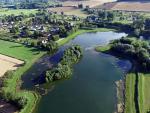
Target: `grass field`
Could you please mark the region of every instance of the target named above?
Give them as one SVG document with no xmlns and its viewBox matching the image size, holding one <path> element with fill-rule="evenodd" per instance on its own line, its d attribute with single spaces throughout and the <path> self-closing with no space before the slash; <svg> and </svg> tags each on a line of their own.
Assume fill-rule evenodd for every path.
<svg viewBox="0 0 150 113">
<path fill-rule="evenodd" d="M 19 59 L 27 62 L 36 56 L 38 56 L 39 51 L 37 51 L 37 49 L 29 47 L 26 47 L 22 45 L 17 43 L 11 42 L 0 40 L 0 48 L 3 48 L 1 49 L 0 49 L 0 53 L 6 55 Z"/>
<path fill-rule="evenodd" d="M 125 113 L 136 113 L 135 104 L 134 98 L 135 88 L 135 83 L 136 75 L 133 73 L 131 73 L 126 76 L 126 80 L 125 95 Z"/>
<path fill-rule="evenodd" d="M 37 9 L 15 9 L 17 10 L 11 9 L 0 9 L 0 16 L 5 15 L 12 15 L 10 14 L 18 15 L 22 13 L 26 15 L 29 15 L 30 13 L 34 14 L 37 13 Z"/>
<path fill-rule="evenodd" d="M 5 95 L 10 94 L 11 94 L 15 97 L 16 96 L 22 96 L 28 99 L 29 100 L 26 106 L 25 107 L 20 113 L 30 113 L 33 109 L 36 104 L 36 103 L 38 99 L 38 95 L 36 93 L 32 93 L 28 91 L 17 90 L 18 82 L 21 78 L 22 75 L 36 62 L 39 58 L 45 54 L 45 52 L 40 52 L 38 51 L 34 48 L 26 47 L 22 45 L 17 43 L 4 41 L 0 40 L 0 53 L 6 55 L 25 61 L 25 65 L 19 68 L 15 71 L 11 77 L 5 80 L 4 85 L 1 90 L 2 90 Z"/>
<path fill-rule="evenodd" d="M 149 91 L 150 83 L 150 74 L 139 74 L 139 82 L 138 86 L 139 98 L 138 97 L 139 101 L 139 105 L 140 113 L 148 113 L 146 112 L 150 111 L 150 100 L 149 102 L 150 98 L 150 89 Z"/>
</svg>

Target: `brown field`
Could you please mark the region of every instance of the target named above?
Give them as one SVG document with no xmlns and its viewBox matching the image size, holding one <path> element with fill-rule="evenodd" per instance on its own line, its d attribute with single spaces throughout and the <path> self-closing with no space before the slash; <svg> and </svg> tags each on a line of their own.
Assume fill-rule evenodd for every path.
<svg viewBox="0 0 150 113">
<path fill-rule="evenodd" d="M 56 12 L 59 14 L 62 12 L 64 12 L 64 14 L 69 15 L 75 15 L 81 17 L 85 17 L 88 15 L 84 13 L 84 12 L 77 8 L 73 6 L 65 6 L 63 7 L 49 8 L 48 9 L 49 11 Z"/>
<path fill-rule="evenodd" d="M 16 70 L 20 65 L 24 63 L 23 61 L 10 57 L 0 54 L 0 77 L 2 77 L 6 71 L 7 72 L 9 70 Z"/>
<path fill-rule="evenodd" d="M 101 6 L 101 8 L 111 10 L 117 10 L 126 11 L 130 11 L 145 12 L 150 12 L 150 2 L 113 2 L 111 3 L 107 3 Z"/>
<path fill-rule="evenodd" d="M 84 7 L 88 5 L 90 8 L 100 5 L 104 4 L 104 3 L 116 1 L 117 0 L 89 0 L 87 1 L 69 1 L 63 2 L 63 6 L 78 6 L 78 4 L 83 4 Z"/>
</svg>

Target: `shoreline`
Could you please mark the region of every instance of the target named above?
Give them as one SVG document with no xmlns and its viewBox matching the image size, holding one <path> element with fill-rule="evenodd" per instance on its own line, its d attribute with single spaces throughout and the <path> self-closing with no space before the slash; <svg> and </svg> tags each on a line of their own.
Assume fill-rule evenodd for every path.
<svg viewBox="0 0 150 113">
<path fill-rule="evenodd" d="M 132 65 L 131 69 L 127 72 L 123 79 L 123 80 L 116 81 L 117 99 L 117 103 L 116 107 L 117 109 L 117 113 L 127 113 L 131 112 L 131 113 L 135 112 L 139 112 L 141 109 L 140 110 L 140 105 L 143 106 L 140 104 L 143 104 L 140 99 L 143 97 L 140 96 L 140 92 L 139 88 L 140 86 L 139 82 L 141 82 L 137 79 L 139 78 L 139 74 L 141 74 L 146 75 L 146 73 L 142 72 L 138 72 L 140 71 L 136 70 L 136 65 L 135 61 L 134 61 L 131 59 L 127 57 L 125 57 L 121 55 L 119 55 L 119 56 L 109 50 L 112 48 L 110 48 L 110 44 L 103 46 L 99 46 L 95 47 L 95 51 L 100 52 L 107 54 L 113 55 L 114 56 L 120 59 L 125 59 L 130 61 Z M 122 97 L 123 97 L 123 100 L 121 104 L 118 100 Z M 122 96 L 117 94 L 120 92 L 122 92 Z M 121 88 L 122 87 L 124 88 Z"/>
</svg>

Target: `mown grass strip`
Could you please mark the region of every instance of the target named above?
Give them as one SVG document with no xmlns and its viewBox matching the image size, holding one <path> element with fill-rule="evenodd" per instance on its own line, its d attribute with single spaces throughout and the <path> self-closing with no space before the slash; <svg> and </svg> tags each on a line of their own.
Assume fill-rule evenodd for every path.
<svg viewBox="0 0 150 113">
<path fill-rule="evenodd" d="M 139 84 L 138 88 L 139 98 L 138 97 L 139 101 L 139 105 L 140 113 L 146 113 L 150 111 L 150 100 L 149 102 L 150 96 L 150 89 L 149 91 L 150 83 L 150 74 L 139 73 Z"/>
<path fill-rule="evenodd" d="M 138 105 L 139 103 L 139 109 L 140 113 L 145 113 L 144 107 L 145 109 L 144 104 L 144 76 L 141 74 L 139 74 L 138 79 L 139 77 L 138 81 L 139 79 L 138 84 L 138 95 L 139 93 L 138 98 L 138 103 L 139 101 Z"/>
<path fill-rule="evenodd" d="M 126 84 L 125 89 L 125 113 L 136 113 L 135 104 L 134 98 L 135 90 L 135 85 L 136 75 L 133 73 L 129 73 L 126 77 L 126 81 L 125 86 Z"/>
</svg>

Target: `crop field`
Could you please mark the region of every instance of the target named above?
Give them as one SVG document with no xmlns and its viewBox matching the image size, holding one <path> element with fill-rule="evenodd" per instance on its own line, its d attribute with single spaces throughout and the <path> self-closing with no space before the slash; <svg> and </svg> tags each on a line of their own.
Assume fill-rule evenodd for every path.
<svg viewBox="0 0 150 113">
<path fill-rule="evenodd" d="M 60 14 L 62 12 L 64 12 L 64 14 L 69 15 L 75 15 L 81 17 L 85 17 L 88 15 L 86 14 L 81 10 L 73 6 L 66 6 L 64 7 L 60 7 L 52 8 L 48 8 L 49 11 L 56 12 Z"/>
<path fill-rule="evenodd" d="M 9 70 L 16 70 L 20 65 L 24 63 L 23 61 L 10 57 L 0 54 L 0 63 L 1 61 L 0 66 L 0 77 L 2 77 L 6 71 L 7 72 Z"/>
<path fill-rule="evenodd" d="M 130 2 L 117 2 L 107 3 L 101 6 L 101 8 L 109 10 L 116 10 L 127 11 L 131 11 L 146 12 L 150 12 L 150 2 L 141 2 L 143 1 L 137 2 L 132 2 L 128 1 Z"/>
<path fill-rule="evenodd" d="M 101 5 L 104 3 L 116 1 L 117 0 L 90 0 L 86 1 L 69 1 L 63 2 L 63 6 L 78 6 L 78 4 L 83 4 L 84 8 L 86 6 L 89 6 L 91 8 L 96 6 Z"/>
</svg>

